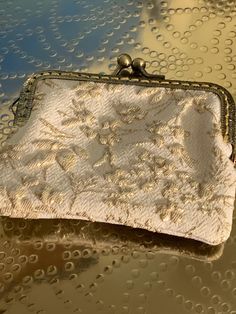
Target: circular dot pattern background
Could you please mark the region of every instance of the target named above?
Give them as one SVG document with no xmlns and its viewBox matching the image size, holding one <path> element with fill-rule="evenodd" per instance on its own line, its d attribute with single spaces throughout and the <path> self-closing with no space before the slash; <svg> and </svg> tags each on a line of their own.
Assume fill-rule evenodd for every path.
<svg viewBox="0 0 236 314">
<path fill-rule="evenodd" d="M 203 247 L 204 255 L 200 256 L 194 249 L 195 243 L 188 243 L 184 250 L 180 240 L 176 238 L 166 241 L 151 233 L 118 227 L 86 222 L 55 220 L 28 221 L 5 218 L 0 218 L 0 313 L 14 314 L 79 313 L 91 314 L 98 313 L 182 314 L 187 313 L 199 313 L 216 314 L 221 313 L 236 314 L 236 229 L 234 216 L 234 227 L 230 238 L 222 248 L 207 250 Z M 126 52 L 133 57 L 141 57 L 146 60 L 148 71 L 156 74 L 160 73 L 169 78 L 214 82 L 224 86 L 236 97 L 236 0 L 230 0 L 147 1 L 129 0 L 41 0 L 37 1 L 21 0 L 0 0 L 0 140 L 3 146 L 7 138 L 14 130 L 12 113 L 8 106 L 18 95 L 22 85 L 29 73 L 53 68 L 71 71 L 98 72 L 110 73 L 115 68 L 117 55 Z"/>
</svg>

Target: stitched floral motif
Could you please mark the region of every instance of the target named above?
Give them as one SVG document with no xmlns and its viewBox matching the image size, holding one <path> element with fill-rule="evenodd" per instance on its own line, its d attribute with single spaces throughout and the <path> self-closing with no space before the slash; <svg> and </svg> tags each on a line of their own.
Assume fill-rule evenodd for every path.
<svg viewBox="0 0 236 314">
<path fill-rule="evenodd" d="M 142 96 L 155 96 L 159 95 L 158 99 L 160 100 L 162 97 L 163 96 L 164 96 L 167 91 L 168 90 L 163 88 L 156 91 L 155 89 L 151 88 L 149 88 L 137 87 L 136 90 L 137 95 Z"/>
<path fill-rule="evenodd" d="M 10 215 L 15 212 L 16 213 L 24 208 L 27 211 L 31 211 L 33 210 L 33 206 L 32 202 L 28 197 L 28 189 L 23 186 L 16 186 L 13 188 L 7 188 L 5 185 L 4 187 L 0 187 L 0 197 L 2 197 L 3 201 L 1 204 L 0 211 L 4 215 L 6 210 L 9 216 Z"/>
<path fill-rule="evenodd" d="M 38 195 L 39 199 L 42 201 L 43 205 L 49 207 L 53 207 L 56 203 L 56 205 L 62 203 L 63 201 L 63 193 L 59 191 L 56 190 L 49 185 L 47 184 L 45 184 L 41 190 Z"/>
<path fill-rule="evenodd" d="M 183 100 L 178 100 L 178 95 L 176 99 L 176 95 L 178 94 L 172 94 L 172 96 L 176 101 L 177 99 L 176 103 L 178 106 L 182 106 L 184 108 L 188 107 L 192 107 L 194 111 L 201 115 L 207 112 L 211 114 L 213 116 L 214 120 L 213 124 L 214 123 L 219 123 L 219 117 L 217 117 L 215 112 L 212 108 L 207 101 L 207 99 L 206 95 L 199 95 L 198 97 L 194 97 L 193 92 L 191 91 L 187 91 L 186 95 L 187 96 L 181 99 Z"/>
<path fill-rule="evenodd" d="M 213 123 L 211 131 L 209 131 L 206 133 L 210 136 L 208 137 L 215 138 L 216 136 L 220 136 L 221 134 L 221 130 L 219 126 L 220 125 L 218 125 L 215 123 Z"/>
<path fill-rule="evenodd" d="M 77 101 L 74 99 L 72 99 L 72 104 L 70 107 L 73 113 L 73 115 L 72 117 L 68 115 L 65 114 L 68 118 L 63 121 L 62 120 L 62 125 L 69 126 L 71 126 L 75 124 L 76 123 L 84 123 L 90 125 L 94 124 L 95 118 L 91 111 L 88 110 L 85 106 L 84 102 L 78 101 Z"/>
<path fill-rule="evenodd" d="M 79 175 L 73 173 L 69 173 L 68 176 L 73 194 L 70 205 L 70 208 L 72 208 L 77 198 L 79 198 L 82 193 L 86 193 L 91 192 L 96 193 L 100 193 L 102 192 L 102 188 L 101 186 L 98 190 L 97 185 L 97 183 L 96 185 L 98 178 L 92 175 L 91 174 L 83 177 Z"/>
<path fill-rule="evenodd" d="M 175 204 L 172 203 L 172 205 L 168 200 L 166 204 L 157 204 L 156 207 L 157 213 L 159 213 L 161 220 L 164 222 L 172 221 L 172 222 L 176 223 L 181 221 L 183 212 L 183 209 L 178 208 Z"/>
<path fill-rule="evenodd" d="M 6 187 L 7 186 L 0 186 L 0 196 L 2 200 L 1 207 L 0 206 L 0 211 L 3 215 L 4 214 L 4 210 L 5 210 L 11 213 L 13 206 L 14 208 L 14 204 L 13 202 L 10 198 L 9 192 L 8 191 Z"/>
<path fill-rule="evenodd" d="M 9 167 L 16 170 L 17 160 L 21 158 L 20 157 L 23 147 L 20 145 L 6 145 L 1 149 L 0 154 L 0 166 L 5 167 Z"/>
<path fill-rule="evenodd" d="M 67 133 L 60 130 L 45 119 L 41 118 L 39 118 L 40 121 L 46 128 L 45 132 L 43 129 L 41 132 L 46 135 L 50 135 L 55 137 L 56 138 L 73 138 L 73 136 Z"/>
<path fill-rule="evenodd" d="M 109 92 L 118 93 L 121 91 L 122 91 L 122 85 L 116 84 L 111 84 L 107 83 L 107 85 L 105 82 L 104 87 L 104 89 Z"/>
<path fill-rule="evenodd" d="M 66 81 L 64 87 L 60 81 L 53 80 L 40 83 L 35 95 L 35 101 L 41 108 L 32 117 L 34 128 L 29 119 L 28 130 L 30 135 L 28 141 L 10 144 L 0 152 L 2 169 L 17 169 L 14 188 L 4 187 L 0 181 L 1 213 L 30 216 L 32 212 L 48 217 L 75 217 L 94 220 L 99 216 L 102 221 L 108 221 L 146 228 L 154 231 L 163 230 L 169 226 L 171 230 L 182 230 L 182 223 L 188 219 L 190 225 L 185 234 L 197 235 L 205 219 L 213 219 L 217 214 L 220 218 L 218 224 L 229 228 L 225 211 L 233 205 L 232 191 L 225 188 L 234 186 L 235 182 L 232 174 L 228 157 L 224 150 L 230 151 L 223 141 L 218 145 L 221 133 L 218 114 L 212 103 L 213 96 L 201 91 L 174 90 L 162 88 L 153 88 L 84 82 L 79 83 Z M 207 125 L 202 124 L 198 129 L 195 122 L 206 114 L 212 116 Z M 205 156 L 200 149 L 206 146 L 205 155 L 211 157 L 211 163 L 204 169 Z M 197 132 L 201 144 L 203 137 L 207 145 L 200 146 L 192 132 Z"/>
<path fill-rule="evenodd" d="M 103 84 L 100 84 L 100 85 L 93 82 L 81 82 L 77 84 L 77 85 L 74 89 L 76 93 L 80 99 L 84 98 L 93 97 L 99 97 L 102 95 L 103 89 Z"/>
<path fill-rule="evenodd" d="M 206 103 L 206 99 L 197 99 L 199 100 L 193 99 L 193 106 L 194 110 L 198 112 L 199 114 L 203 114 L 207 111 L 208 112 L 213 116 L 215 121 L 218 121 L 218 119 L 214 112 Z"/>
<path fill-rule="evenodd" d="M 68 171 L 72 169 L 76 164 L 78 160 L 88 160 L 88 155 L 85 149 L 75 144 L 67 144 L 63 141 L 64 137 L 69 139 L 75 137 L 68 133 L 63 132 L 42 118 L 41 122 L 45 126 L 45 130 L 39 131 L 44 134 L 50 137 L 32 140 L 32 145 L 38 148 L 35 153 L 26 163 L 29 169 L 33 169 L 44 170 L 44 178 L 46 177 L 47 169 L 56 162 L 60 166 L 63 171 Z"/>
<path fill-rule="evenodd" d="M 116 111 L 120 117 L 121 121 L 122 121 L 129 124 L 133 122 L 135 120 L 142 120 L 146 116 L 147 112 L 139 107 L 134 105 L 130 105 L 130 106 L 126 104 L 119 104 L 116 109 Z"/>
<path fill-rule="evenodd" d="M 40 140 L 32 143 L 44 146 L 49 146 L 49 149 L 43 149 L 39 151 L 26 163 L 29 168 L 41 168 L 45 167 L 45 168 L 49 167 L 56 161 L 65 172 L 74 166 L 75 166 L 77 159 L 81 159 L 86 160 L 88 156 L 86 151 L 78 146 L 72 144 L 67 147 L 59 142 L 48 140 Z"/>
</svg>

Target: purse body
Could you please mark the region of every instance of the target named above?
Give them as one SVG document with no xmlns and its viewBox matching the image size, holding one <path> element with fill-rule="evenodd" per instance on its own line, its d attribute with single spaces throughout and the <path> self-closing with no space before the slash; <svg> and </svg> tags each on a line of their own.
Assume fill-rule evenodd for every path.
<svg viewBox="0 0 236 314">
<path fill-rule="evenodd" d="M 209 83 L 199 83 L 137 78 L 126 78 L 67 72 L 53 71 L 33 75 L 26 82 L 20 96 L 15 115 L 15 125 L 20 126 L 16 133 L 7 141 L 2 153 L 5 157 L 0 164 L 1 169 L 0 186 L 1 215 L 13 217 L 34 218 L 60 218 L 81 219 L 118 224 L 195 239 L 214 245 L 224 242 L 228 237 L 231 231 L 235 194 L 235 170 L 232 160 L 235 137 L 235 114 L 234 103 L 230 94 L 222 87 Z"/>
</svg>

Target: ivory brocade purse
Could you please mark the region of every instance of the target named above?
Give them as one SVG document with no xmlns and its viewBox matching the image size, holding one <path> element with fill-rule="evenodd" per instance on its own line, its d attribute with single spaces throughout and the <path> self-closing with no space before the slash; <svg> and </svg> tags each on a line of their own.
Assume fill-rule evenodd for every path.
<svg viewBox="0 0 236 314">
<path fill-rule="evenodd" d="M 105 75 L 57 71 L 49 71 L 31 75 L 24 85 L 19 98 L 14 105 L 14 124 L 20 128 L 8 139 L 1 151 L 0 174 L 0 215 L 5 216 L 23 218 L 61 218 L 80 219 L 124 225 L 194 239 L 213 245 L 224 242 L 230 235 L 235 197 L 236 175 L 234 166 L 235 146 L 235 104 L 229 92 L 219 85 L 210 83 L 167 80 L 162 76 L 147 74 L 143 59 L 132 59 L 127 55 L 123 55 L 118 58 L 118 68 L 113 75 Z"/>
</svg>

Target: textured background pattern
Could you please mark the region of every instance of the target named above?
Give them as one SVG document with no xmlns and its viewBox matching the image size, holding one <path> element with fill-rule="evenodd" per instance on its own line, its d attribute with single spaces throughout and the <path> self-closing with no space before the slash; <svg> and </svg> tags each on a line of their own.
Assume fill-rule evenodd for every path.
<svg viewBox="0 0 236 314">
<path fill-rule="evenodd" d="M 8 219 L 0 219 L 0 313 L 38 313 L 132 313 L 164 314 L 201 313 L 213 314 L 220 313 L 236 314 L 236 228 L 234 227 L 230 238 L 223 248 L 213 249 L 201 247 L 198 253 L 196 243 L 183 243 L 175 238 L 167 240 L 148 233 L 98 224 L 85 223 L 78 221 L 42 221 L 38 222 Z M 236 99 L 236 0 L 220 1 L 206 0 L 172 1 L 90 0 L 84 1 L 72 0 L 32 1 L 28 0 L 14 1 L 0 0 L 0 112 L 0 140 L 4 144 L 6 138 L 12 131 L 12 116 L 6 108 L 18 94 L 22 84 L 28 74 L 38 70 L 53 68 L 94 72 L 109 72 L 114 69 L 117 54 L 128 52 L 134 57 L 138 56 L 148 60 L 148 71 L 165 74 L 169 78 L 174 78 L 216 82 L 228 88 Z M 186 254 L 202 255 L 202 259 L 220 257 L 216 260 L 202 261 L 180 255 L 179 250 L 184 250 Z M 0 158 L 5 159 L 2 152 Z"/>
</svg>

